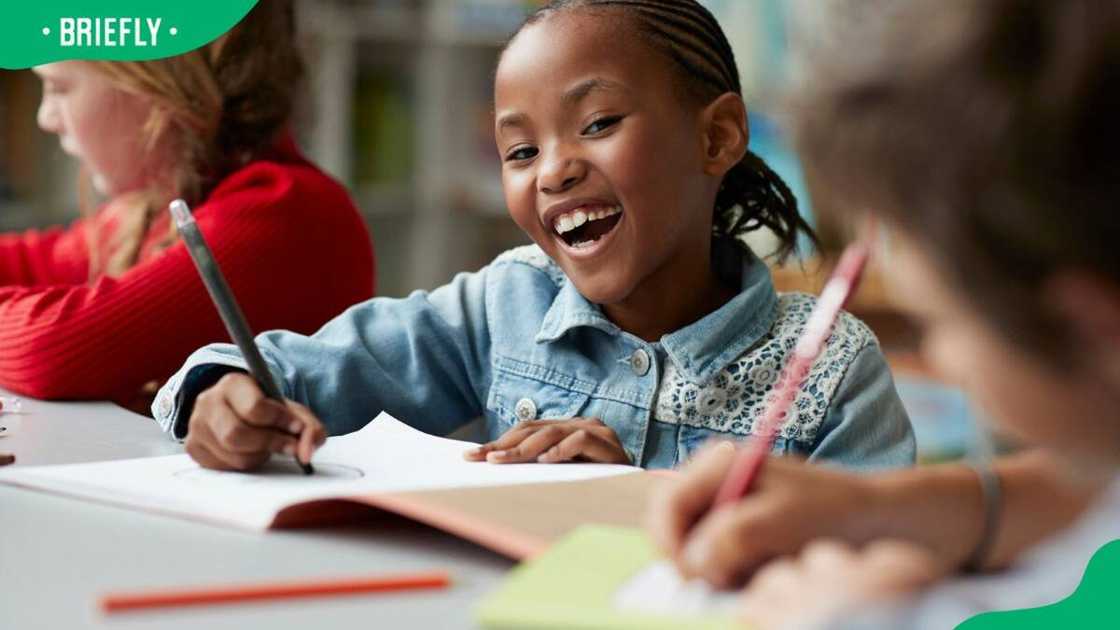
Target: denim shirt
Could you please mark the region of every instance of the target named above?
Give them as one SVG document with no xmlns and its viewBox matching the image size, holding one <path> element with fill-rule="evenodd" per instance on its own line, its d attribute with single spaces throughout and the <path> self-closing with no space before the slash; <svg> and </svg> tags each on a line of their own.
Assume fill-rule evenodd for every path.
<svg viewBox="0 0 1120 630">
<path fill-rule="evenodd" d="M 751 255 L 743 258 L 742 291 L 716 311 L 651 343 L 620 329 L 582 295 L 553 261 L 534 245 L 507 251 L 479 272 L 458 274 L 450 283 L 431 292 L 418 291 L 403 299 L 377 298 L 353 306 L 311 336 L 276 330 L 258 335 L 257 344 L 286 397 L 310 407 L 333 436 L 358 430 L 383 410 L 427 433 L 444 435 L 481 416 L 490 440 L 524 420 L 598 417 L 616 433 L 632 462 L 655 469 L 681 465 L 707 438 L 741 438 L 750 434 L 815 302 L 811 295 L 775 293 L 767 266 Z M 774 451 L 865 469 L 910 465 L 916 457 L 912 430 L 875 337 L 863 323 L 844 313 L 796 399 L 796 407 L 774 443 Z M 246 367 L 235 345 L 215 344 L 197 350 L 159 392 L 152 407 L 155 418 L 175 438 L 183 439 L 194 397 L 228 371 Z"/>
</svg>

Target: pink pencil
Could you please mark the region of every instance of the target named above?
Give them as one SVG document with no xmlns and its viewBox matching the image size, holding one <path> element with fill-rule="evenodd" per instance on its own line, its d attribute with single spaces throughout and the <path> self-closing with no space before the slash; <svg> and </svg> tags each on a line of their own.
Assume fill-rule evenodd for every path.
<svg viewBox="0 0 1120 630">
<path fill-rule="evenodd" d="M 810 316 L 805 329 L 784 369 L 774 390 L 774 397 L 759 421 L 759 428 L 746 447 L 739 450 L 728 474 L 716 494 L 715 507 L 739 501 L 748 493 L 772 447 L 778 428 L 785 419 L 808 372 L 820 353 L 843 307 L 858 286 L 869 254 L 868 245 L 857 241 L 849 246 L 842 255 L 833 274 L 825 286 Z"/>
</svg>

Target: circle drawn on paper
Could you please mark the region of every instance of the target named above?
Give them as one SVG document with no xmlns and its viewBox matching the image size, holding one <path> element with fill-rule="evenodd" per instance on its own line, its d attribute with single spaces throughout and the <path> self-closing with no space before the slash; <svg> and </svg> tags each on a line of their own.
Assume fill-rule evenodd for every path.
<svg viewBox="0 0 1120 630">
<path fill-rule="evenodd" d="M 220 471 L 196 467 L 180 470 L 173 473 L 174 477 L 191 481 L 202 482 L 220 481 L 224 483 L 266 483 L 278 481 L 285 482 L 299 481 L 305 479 L 309 481 L 337 481 L 361 478 L 365 475 L 361 469 L 343 464 L 324 463 L 313 461 L 314 475 L 304 475 L 298 464 L 292 459 L 271 459 L 258 469 L 251 472 Z"/>
</svg>

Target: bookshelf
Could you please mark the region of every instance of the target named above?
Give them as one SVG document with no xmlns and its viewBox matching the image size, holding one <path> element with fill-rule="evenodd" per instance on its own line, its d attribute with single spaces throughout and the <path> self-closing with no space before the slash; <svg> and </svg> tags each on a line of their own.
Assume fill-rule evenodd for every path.
<svg viewBox="0 0 1120 630">
<path fill-rule="evenodd" d="M 301 143 L 313 159 L 350 188 L 372 232 L 378 259 L 378 294 L 401 296 L 416 288 L 431 289 L 448 281 L 456 271 L 480 268 L 504 249 L 528 242 L 506 214 L 501 192 L 499 163 L 491 132 L 491 76 L 503 43 L 537 3 L 502 0 L 439 1 L 435 0 L 304 0 L 297 5 L 308 64 L 309 97 L 304 126 L 298 126 Z"/>
</svg>

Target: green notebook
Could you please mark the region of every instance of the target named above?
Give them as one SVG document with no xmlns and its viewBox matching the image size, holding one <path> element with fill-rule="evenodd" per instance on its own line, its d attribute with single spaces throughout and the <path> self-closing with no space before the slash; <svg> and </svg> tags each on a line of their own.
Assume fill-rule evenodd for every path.
<svg viewBox="0 0 1120 630">
<path fill-rule="evenodd" d="M 477 610 L 477 618 L 482 627 L 494 629 L 520 628 L 592 628 L 653 630 L 688 629 L 742 629 L 743 625 L 730 614 L 717 612 L 682 615 L 678 614 L 656 614 L 620 608 L 615 599 L 621 587 L 659 560 L 659 555 L 640 530 L 599 526 L 583 526 L 551 547 L 547 552 L 515 568 L 501 588 L 484 599 Z"/>
</svg>

